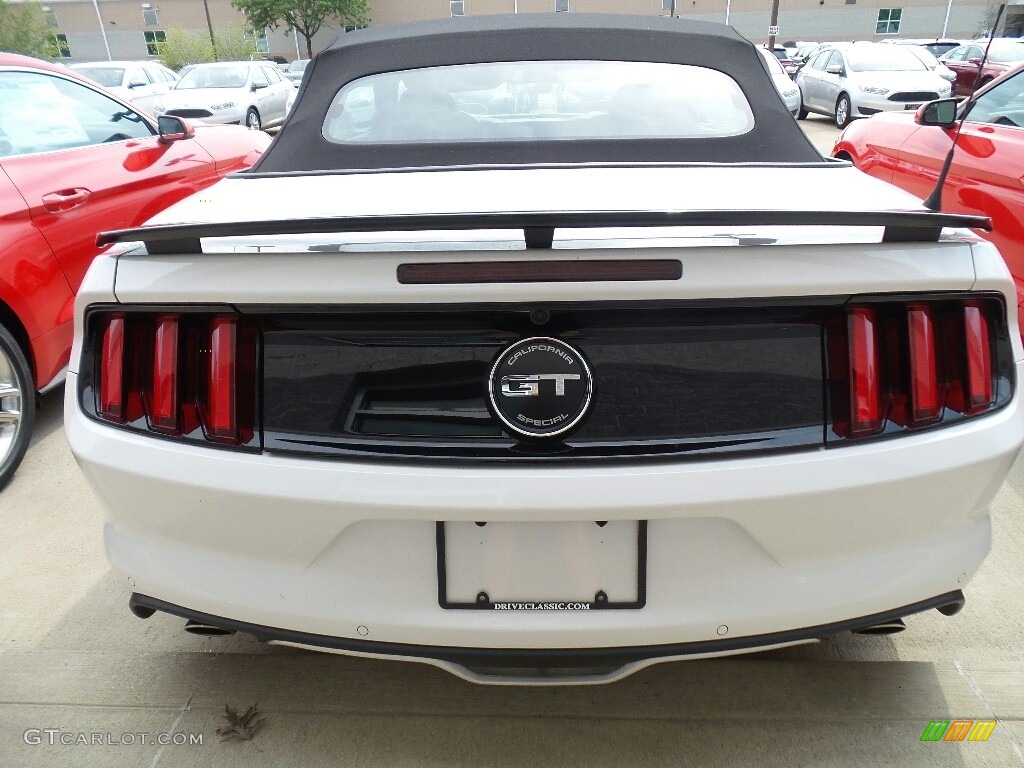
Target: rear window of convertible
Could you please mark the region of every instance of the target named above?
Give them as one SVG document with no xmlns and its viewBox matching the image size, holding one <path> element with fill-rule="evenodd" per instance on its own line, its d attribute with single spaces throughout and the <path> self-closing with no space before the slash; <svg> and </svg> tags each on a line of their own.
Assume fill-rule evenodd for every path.
<svg viewBox="0 0 1024 768">
<path fill-rule="evenodd" d="M 739 85 L 728 75 L 705 67 L 663 63 L 603 61 L 524 61 L 432 67 L 371 75 L 349 82 L 337 93 L 327 113 L 321 133 L 329 141 L 341 144 L 376 143 L 407 143 L 498 142 L 538 140 L 729 137 L 747 133 L 755 126 L 752 111 Z"/>
</svg>

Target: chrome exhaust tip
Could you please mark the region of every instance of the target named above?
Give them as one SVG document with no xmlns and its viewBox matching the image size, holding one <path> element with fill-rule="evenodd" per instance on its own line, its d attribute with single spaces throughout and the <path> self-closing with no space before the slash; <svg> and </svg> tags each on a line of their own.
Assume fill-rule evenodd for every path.
<svg viewBox="0 0 1024 768">
<path fill-rule="evenodd" d="M 853 630 L 853 634 L 864 635 L 889 635 L 896 634 L 905 630 L 906 626 L 902 619 L 897 618 L 871 625 L 858 629 Z"/>
<path fill-rule="evenodd" d="M 209 637 L 226 636 L 232 635 L 236 632 L 224 628 L 192 620 L 188 620 L 185 626 L 185 631 L 197 635 Z"/>
</svg>

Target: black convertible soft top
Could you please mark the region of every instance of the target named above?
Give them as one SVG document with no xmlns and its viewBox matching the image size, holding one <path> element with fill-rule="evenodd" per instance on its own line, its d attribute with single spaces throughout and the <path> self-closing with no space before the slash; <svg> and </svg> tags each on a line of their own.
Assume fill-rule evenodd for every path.
<svg viewBox="0 0 1024 768">
<path fill-rule="evenodd" d="M 292 114 L 265 154 L 246 175 L 464 166 L 512 166 L 592 163 L 824 163 L 824 159 L 803 134 L 780 99 L 766 67 L 753 45 L 728 26 L 677 18 L 554 13 L 454 18 L 407 25 L 374 27 L 342 34 L 332 46 L 316 56 L 307 71 Z M 345 84 L 368 75 L 428 67 L 474 63 L 546 60 L 638 61 L 696 65 L 720 71 L 738 82 L 754 114 L 754 127 L 743 135 L 711 138 L 677 138 L 609 139 L 395 143 L 333 143 L 322 135 L 325 118 L 334 97 Z"/>
</svg>

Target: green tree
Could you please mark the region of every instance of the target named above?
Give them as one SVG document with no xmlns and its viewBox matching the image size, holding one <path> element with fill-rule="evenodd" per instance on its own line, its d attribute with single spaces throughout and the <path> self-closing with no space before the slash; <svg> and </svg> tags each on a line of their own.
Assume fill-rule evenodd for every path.
<svg viewBox="0 0 1024 768">
<path fill-rule="evenodd" d="M 55 45 L 53 35 L 48 31 L 41 6 L 33 1 L 13 6 L 0 0 L 0 51 L 15 53 L 46 59 L 55 58 Z"/>
<path fill-rule="evenodd" d="M 234 27 L 225 29 L 215 29 L 215 35 L 217 61 L 244 61 L 262 57 L 258 50 L 255 38 L 251 32 L 240 27 Z"/>
<path fill-rule="evenodd" d="M 285 27 L 296 30 L 306 41 L 307 55 L 312 58 L 312 38 L 324 25 L 328 19 L 336 20 L 339 27 L 363 27 L 369 23 L 369 0 L 231 0 L 232 5 L 244 12 L 249 23 L 255 29 Z"/>
<path fill-rule="evenodd" d="M 181 28 L 172 28 L 167 30 L 165 42 L 159 44 L 159 51 L 160 57 L 164 64 L 173 70 L 177 70 L 186 65 L 215 61 L 214 52 L 208 35 L 193 33 Z"/>
<path fill-rule="evenodd" d="M 161 60 L 169 67 L 176 70 L 187 65 L 207 62 L 248 60 L 259 56 L 254 36 L 249 32 L 239 27 L 215 30 L 214 37 L 216 48 L 212 45 L 209 36 L 206 32 L 196 33 L 180 28 L 172 28 L 167 31 L 166 41 L 159 46 Z"/>
</svg>

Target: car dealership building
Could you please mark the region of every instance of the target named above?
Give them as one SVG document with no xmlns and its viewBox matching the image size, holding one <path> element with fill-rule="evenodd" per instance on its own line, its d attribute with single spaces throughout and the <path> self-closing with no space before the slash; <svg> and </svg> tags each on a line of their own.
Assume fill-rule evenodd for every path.
<svg viewBox="0 0 1024 768">
<path fill-rule="evenodd" d="M 64 60 L 71 62 L 95 60 L 158 58 L 158 44 L 172 27 L 208 35 L 207 15 L 212 29 L 246 26 L 245 17 L 226 0 L 44 0 L 43 8 Z M 890 37 L 925 38 L 972 38 L 991 29 L 998 4 L 984 0 L 780 0 L 778 15 L 778 42 L 799 41 L 881 40 Z M 500 13 L 589 12 L 667 15 L 674 13 L 682 18 L 729 23 L 750 40 L 761 43 L 768 39 L 772 0 L 371 0 L 372 24 L 394 24 L 409 21 Z M 287 29 L 259 32 L 257 43 L 263 52 L 289 59 L 306 58 L 305 42 Z M 1010 0 L 1000 32 L 1012 36 L 1024 34 L 1024 0 Z M 326 27 L 314 37 L 314 52 L 327 46 L 342 30 L 337 27 Z"/>
</svg>

